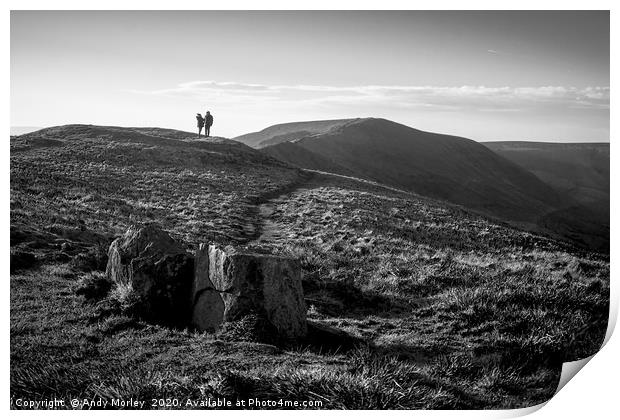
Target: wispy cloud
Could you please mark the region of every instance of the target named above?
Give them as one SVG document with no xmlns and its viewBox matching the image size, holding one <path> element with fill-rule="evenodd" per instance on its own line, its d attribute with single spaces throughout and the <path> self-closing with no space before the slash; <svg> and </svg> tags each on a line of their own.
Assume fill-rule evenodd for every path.
<svg viewBox="0 0 620 420">
<path fill-rule="evenodd" d="M 140 94 L 189 97 L 199 99 L 208 98 L 223 105 L 248 104 L 247 103 L 326 106 L 347 105 L 364 106 L 440 108 L 446 110 L 457 110 L 500 111 L 513 112 L 517 110 L 547 107 L 609 109 L 610 87 L 588 87 L 584 88 L 553 86 L 530 87 L 440 86 L 365 85 L 360 86 L 290 85 L 270 85 L 233 82 L 200 81 L 182 83 L 175 87 L 149 91 L 131 91 Z"/>
</svg>

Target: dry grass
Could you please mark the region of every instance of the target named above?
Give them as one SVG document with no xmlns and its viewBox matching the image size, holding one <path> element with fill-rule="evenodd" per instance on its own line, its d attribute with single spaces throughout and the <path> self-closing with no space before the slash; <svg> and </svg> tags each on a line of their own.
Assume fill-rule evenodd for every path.
<svg viewBox="0 0 620 420">
<path fill-rule="evenodd" d="M 184 133 L 154 129 L 133 131 L 73 126 L 46 132 L 48 140 L 20 138 L 11 142 L 11 244 L 14 252 L 32 252 L 38 263 L 25 265 L 11 274 L 11 396 L 25 398 L 75 397 L 172 398 L 282 398 L 323 401 L 323 408 L 501 408 L 530 406 L 549 399 L 556 388 L 562 361 L 584 357 L 597 351 L 606 329 L 609 294 L 609 257 L 582 253 L 563 245 L 431 200 L 340 177 L 304 174 L 241 146 L 218 142 L 194 144 Z M 311 320 L 359 339 L 353 349 L 329 343 L 324 333 L 292 348 L 253 342 L 251 323 L 228 326 L 224 334 L 211 335 L 146 323 L 126 312 L 115 296 L 104 293 L 107 286 L 101 273 L 102 255 L 110 239 L 135 221 L 157 221 L 188 245 L 211 239 L 226 243 L 255 245 L 300 258 L 304 271 L 304 288 Z M 261 210 L 256 205 L 272 198 Z"/>
</svg>

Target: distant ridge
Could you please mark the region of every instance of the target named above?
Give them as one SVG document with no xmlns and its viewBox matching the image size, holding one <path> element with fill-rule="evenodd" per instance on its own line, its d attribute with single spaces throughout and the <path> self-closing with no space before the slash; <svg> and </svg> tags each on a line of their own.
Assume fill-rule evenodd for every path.
<svg viewBox="0 0 620 420">
<path fill-rule="evenodd" d="M 233 139 L 239 141 L 255 148 L 261 148 L 285 142 L 292 141 L 305 137 L 326 133 L 350 123 L 362 120 L 361 119 L 349 119 L 329 120 L 315 121 L 297 122 L 278 124 L 257 132 L 246 134 Z"/>
<path fill-rule="evenodd" d="M 578 204 L 544 216 L 538 224 L 554 231 L 560 230 L 569 231 L 572 239 L 586 244 L 591 247 L 605 251 L 609 250 L 610 204 L 610 143 L 559 143 L 506 141 L 482 143 L 491 150 L 530 171 L 561 194 L 570 198 Z"/>
<path fill-rule="evenodd" d="M 580 203 L 591 203 L 603 200 L 609 200 L 610 178 L 610 143 L 557 143 L 508 141 L 506 142 L 485 142 L 484 145 L 498 154 L 525 168 L 556 189 L 570 196 Z"/>
</svg>

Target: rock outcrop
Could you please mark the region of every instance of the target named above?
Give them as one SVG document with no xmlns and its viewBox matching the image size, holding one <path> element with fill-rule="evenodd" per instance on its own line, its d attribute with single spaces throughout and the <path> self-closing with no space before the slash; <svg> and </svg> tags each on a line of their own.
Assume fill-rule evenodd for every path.
<svg viewBox="0 0 620 420">
<path fill-rule="evenodd" d="M 225 322 L 236 322 L 251 317 L 276 339 L 298 339 L 307 335 L 306 311 L 301 282 L 301 267 L 296 259 L 204 244 L 200 244 L 194 258 L 165 232 L 154 225 L 131 227 L 122 237 L 113 241 L 109 248 L 106 275 L 114 286 L 117 293 L 143 318 L 170 324 L 183 325 L 192 324 L 201 331 L 217 332 Z"/>
<path fill-rule="evenodd" d="M 292 339 L 303 337 L 307 333 L 306 310 L 301 283 L 301 269 L 298 261 L 291 258 L 235 250 L 231 247 L 221 248 L 217 246 L 201 244 L 196 254 L 194 283 L 192 292 L 193 300 L 192 323 L 201 330 L 212 331 L 218 329 L 222 322 L 238 320 L 249 315 L 255 315 L 267 321 L 281 337 Z"/>
<path fill-rule="evenodd" d="M 155 225 L 132 227 L 121 237 L 113 241 L 109 248 L 106 275 L 132 303 L 132 308 L 144 318 L 168 323 L 181 324 L 188 322 L 191 311 L 190 297 L 193 272 L 193 258 L 167 233 L 160 229 Z"/>
</svg>

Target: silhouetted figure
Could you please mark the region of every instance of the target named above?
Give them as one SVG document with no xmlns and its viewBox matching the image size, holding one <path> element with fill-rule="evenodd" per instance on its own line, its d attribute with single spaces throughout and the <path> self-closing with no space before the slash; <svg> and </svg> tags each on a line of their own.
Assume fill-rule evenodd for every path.
<svg viewBox="0 0 620 420">
<path fill-rule="evenodd" d="M 198 113 L 196 116 L 197 121 L 198 133 L 198 137 L 200 137 L 202 130 L 205 124 L 205 119 Z"/>
<path fill-rule="evenodd" d="M 205 117 L 205 134 L 207 137 L 210 136 L 210 129 L 213 124 L 213 117 L 210 113 L 210 111 L 207 111 Z"/>
</svg>

